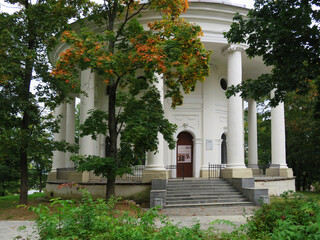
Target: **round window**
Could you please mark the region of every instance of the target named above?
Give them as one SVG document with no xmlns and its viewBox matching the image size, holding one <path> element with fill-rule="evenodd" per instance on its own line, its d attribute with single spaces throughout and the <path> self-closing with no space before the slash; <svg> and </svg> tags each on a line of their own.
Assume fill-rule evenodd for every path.
<svg viewBox="0 0 320 240">
<path fill-rule="evenodd" d="M 221 78 L 220 81 L 220 85 L 221 87 L 224 91 L 227 90 L 227 80 L 225 78 Z"/>
</svg>

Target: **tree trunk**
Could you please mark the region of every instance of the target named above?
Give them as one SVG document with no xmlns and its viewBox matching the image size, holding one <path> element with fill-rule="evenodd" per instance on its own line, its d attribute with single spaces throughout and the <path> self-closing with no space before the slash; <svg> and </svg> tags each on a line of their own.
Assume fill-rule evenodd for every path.
<svg viewBox="0 0 320 240">
<path fill-rule="evenodd" d="M 109 151 L 110 156 L 106 156 L 112 158 L 114 162 L 114 164 L 116 164 L 117 158 L 117 132 L 116 109 L 116 85 L 117 84 L 113 83 L 108 87 L 110 87 L 109 96 L 109 104 L 108 111 L 109 115 L 108 124 L 109 128 L 110 144 L 110 153 Z M 110 199 L 111 197 L 115 195 L 115 180 L 116 174 L 112 171 L 108 171 L 107 182 L 106 199 Z"/>
<path fill-rule="evenodd" d="M 24 146 L 23 145 L 20 149 L 20 193 L 19 204 L 23 204 L 27 205 L 28 203 L 28 171 L 27 156 L 26 147 Z"/>
<path fill-rule="evenodd" d="M 108 127 L 110 139 L 110 153 L 109 151 L 110 156 L 106 156 L 112 158 L 115 165 L 117 160 L 117 139 L 118 135 L 117 131 L 116 108 L 116 98 L 117 84 L 116 79 L 110 79 L 109 91 L 108 118 Z M 106 199 L 110 199 L 113 196 L 115 196 L 115 180 L 116 174 L 112 171 L 108 171 L 106 195 Z M 114 30 L 114 21 L 116 17 L 118 8 L 118 1 L 114 1 L 113 6 L 109 9 L 108 16 L 108 24 L 107 28 L 109 32 Z M 112 39 L 109 43 L 108 49 L 110 53 L 114 53 L 115 43 Z"/>
<path fill-rule="evenodd" d="M 41 194 L 42 190 L 42 173 L 40 170 L 39 175 L 39 191 Z"/>
<path fill-rule="evenodd" d="M 114 195 L 115 197 L 115 179 L 111 179 L 110 176 L 107 180 L 106 198 L 107 200 L 113 197 Z"/>
<path fill-rule="evenodd" d="M 22 137 L 20 145 L 20 195 L 19 204 L 23 204 L 28 205 L 28 158 L 27 154 L 28 144 L 30 133 L 29 125 L 30 123 L 30 112 L 33 110 L 31 105 L 30 98 L 30 85 L 32 78 L 33 65 L 34 65 L 32 57 L 30 60 L 26 60 L 26 64 L 24 76 L 24 81 L 23 88 L 21 92 L 21 99 L 23 100 L 24 104 L 23 117 L 22 121 L 21 126 Z M 30 41 L 28 46 L 31 51 L 34 47 L 34 41 Z"/>
</svg>

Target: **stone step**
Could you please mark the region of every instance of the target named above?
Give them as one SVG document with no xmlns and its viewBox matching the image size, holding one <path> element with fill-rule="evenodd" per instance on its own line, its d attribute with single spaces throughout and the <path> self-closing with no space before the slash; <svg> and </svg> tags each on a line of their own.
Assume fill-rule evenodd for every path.
<svg viewBox="0 0 320 240">
<path fill-rule="evenodd" d="M 209 180 L 193 180 L 177 181 L 170 181 L 169 179 L 168 183 L 169 185 L 172 184 L 178 184 L 180 185 L 193 183 L 191 184 L 219 184 L 223 183 L 230 184 L 227 181 L 223 180 L 213 180 L 215 181 Z"/>
<path fill-rule="evenodd" d="M 248 202 L 233 202 L 215 203 L 203 203 L 185 204 L 175 204 L 165 205 L 166 208 L 170 208 L 189 207 L 199 207 L 208 206 L 217 207 L 236 206 L 255 206 L 252 202 L 246 201 Z"/>
<path fill-rule="evenodd" d="M 222 202 L 220 201 L 227 202 L 241 202 L 246 201 L 248 200 L 244 197 L 240 197 L 224 198 L 217 197 L 215 198 L 205 197 L 207 198 L 200 198 L 186 197 L 182 197 L 180 198 L 169 198 L 166 200 L 167 204 L 171 203 L 171 202 L 175 203 L 181 202 L 192 201 L 197 202 L 195 201 L 202 202 L 202 201 L 209 202 L 211 201 L 216 202 Z"/>
<path fill-rule="evenodd" d="M 187 180 L 181 181 L 175 180 L 169 180 L 167 184 L 166 207 L 201 206 L 211 206 L 215 205 L 219 206 L 230 205 L 255 205 L 250 202 L 238 191 L 229 183 L 223 179 L 207 180 L 193 180 Z"/>
<path fill-rule="evenodd" d="M 213 186 L 208 187 L 206 186 L 202 187 L 202 186 L 193 187 L 189 186 L 184 186 L 186 187 L 167 187 L 167 190 L 173 191 L 177 191 L 181 190 L 183 191 L 194 190 L 201 190 L 205 191 L 205 190 L 209 191 L 213 191 L 218 190 L 216 191 L 230 190 L 234 189 L 233 187 L 229 186 L 225 186 L 221 187 Z"/>
<path fill-rule="evenodd" d="M 195 197 L 199 198 L 204 197 L 220 197 L 224 198 L 235 197 L 244 196 L 240 193 L 236 192 L 235 193 L 231 193 L 219 194 L 215 193 L 211 194 L 205 193 L 201 194 L 187 193 L 183 193 L 179 194 L 175 193 L 171 194 L 167 194 L 166 198 L 173 198 L 190 197 Z"/>
<path fill-rule="evenodd" d="M 231 198 L 229 199 L 189 199 L 185 200 L 179 199 L 167 200 L 166 203 L 167 205 L 176 204 L 185 204 L 202 203 L 217 203 L 222 202 L 220 203 L 233 202 L 245 202 L 249 201 L 245 198 Z"/>
<path fill-rule="evenodd" d="M 193 189 L 184 189 L 186 190 L 181 189 L 180 190 L 176 190 L 172 191 L 173 190 L 167 190 L 167 194 L 216 194 L 221 194 L 234 193 L 238 192 L 237 190 L 233 189 L 227 189 L 219 190 L 217 189 L 213 191 L 214 190 L 207 191 L 209 190 Z"/>
<path fill-rule="evenodd" d="M 197 184 L 192 183 L 188 184 L 167 184 L 167 187 L 177 188 L 178 187 L 233 187 L 231 186 L 229 185 L 231 184 L 226 183 L 212 184 L 211 183 L 209 184 L 205 183 L 201 184 Z"/>
</svg>

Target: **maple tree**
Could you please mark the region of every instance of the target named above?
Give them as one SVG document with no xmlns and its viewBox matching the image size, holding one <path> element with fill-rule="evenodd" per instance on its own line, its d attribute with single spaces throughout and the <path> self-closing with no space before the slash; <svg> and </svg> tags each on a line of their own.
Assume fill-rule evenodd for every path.
<svg viewBox="0 0 320 240">
<path fill-rule="evenodd" d="M 107 177 L 107 198 L 114 194 L 115 177 L 144 157 L 146 151 L 156 151 L 159 131 L 172 149 L 176 145 L 172 137 L 176 127 L 165 119 L 159 91 L 154 85 L 161 77 L 166 89 L 165 97 L 172 98 L 172 108 L 183 103 L 183 93 L 189 93 L 195 89 L 197 81 L 203 81 L 209 72 L 208 64 L 210 52 L 206 51 L 200 39 L 202 32 L 200 26 L 190 23 L 179 16 L 186 11 L 189 5 L 187 0 L 152 0 L 144 3 L 132 0 L 113 0 L 96 6 L 87 20 L 93 21 L 100 26 L 105 26 L 106 30 L 101 33 L 86 30 L 80 31 L 64 31 L 60 39 L 71 47 L 61 54 L 52 73 L 58 80 L 67 84 L 76 91 L 80 91 L 79 70 L 91 69 L 95 74 L 99 75 L 108 88 L 108 108 L 106 112 L 99 110 L 90 110 L 90 115 L 81 127 L 82 135 L 91 135 L 94 139 L 98 133 L 108 136 L 110 149 L 105 158 L 94 156 L 81 156 L 73 158 L 81 171 L 92 170 L 97 174 L 101 174 Z M 160 20 L 149 23 L 146 30 L 139 22 L 139 15 L 143 14 L 144 10 L 151 10 L 161 14 Z M 116 113 L 116 107 L 121 107 L 122 111 Z M 118 138 L 120 134 L 120 144 L 118 149 Z"/>
</svg>

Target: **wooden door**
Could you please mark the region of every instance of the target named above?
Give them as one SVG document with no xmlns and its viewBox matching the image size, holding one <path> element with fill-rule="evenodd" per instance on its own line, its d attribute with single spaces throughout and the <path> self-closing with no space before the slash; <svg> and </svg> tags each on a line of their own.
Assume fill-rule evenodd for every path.
<svg viewBox="0 0 320 240">
<path fill-rule="evenodd" d="M 192 177 L 193 175 L 193 138 L 191 134 L 187 132 L 182 132 L 178 135 L 177 148 L 177 177 Z"/>
</svg>

